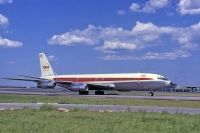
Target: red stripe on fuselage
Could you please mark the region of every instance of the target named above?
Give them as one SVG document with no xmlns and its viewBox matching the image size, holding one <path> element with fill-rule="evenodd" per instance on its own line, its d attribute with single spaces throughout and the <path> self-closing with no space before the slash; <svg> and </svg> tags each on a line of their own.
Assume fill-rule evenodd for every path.
<svg viewBox="0 0 200 133">
<path fill-rule="evenodd" d="M 60 81 L 64 81 L 79 82 L 88 82 L 103 81 L 127 81 L 128 80 L 132 81 L 139 80 L 137 81 L 146 80 L 152 80 L 152 78 L 70 78 L 64 77 L 62 78 L 54 78 L 54 80 Z"/>
</svg>

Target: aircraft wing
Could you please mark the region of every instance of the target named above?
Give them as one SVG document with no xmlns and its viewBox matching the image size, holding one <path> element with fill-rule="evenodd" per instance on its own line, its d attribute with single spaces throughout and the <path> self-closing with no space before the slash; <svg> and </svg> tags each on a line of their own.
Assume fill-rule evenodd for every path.
<svg viewBox="0 0 200 133">
<path fill-rule="evenodd" d="M 3 78 L 1 79 L 12 80 L 17 80 L 26 81 L 39 82 L 44 81 L 49 79 L 47 79 L 36 77 L 29 76 L 21 75 L 20 75 L 19 74 L 20 78 Z M 22 77 L 24 78 L 21 78 Z"/>
<path fill-rule="evenodd" d="M 3 78 L 1 79 L 11 80 L 15 80 L 28 81 L 38 82 L 42 80 L 38 79 L 34 79 L 22 78 Z"/>
<path fill-rule="evenodd" d="M 57 84 L 70 85 L 74 83 L 75 82 L 67 81 L 59 81 L 55 80 L 55 81 Z"/>
<path fill-rule="evenodd" d="M 36 77 L 23 75 L 18 75 L 26 78 L 34 79 L 45 80 L 47 80 L 47 79 Z"/>
<path fill-rule="evenodd" d="M 89 90 L 111 90 L 116 86 L 114 84 L 110 83 L 88 83 L 82 82 L 82 83 L 67 81 L 56 81 L 55 79 L 55 83 L 59 86 L 64 87 L 68 87 L 72 85 L 77 84 L 77 83 L 81 85 L 81 84 L 85 84 L 89 86 Z"/>
<path fill-rule="evenodd" d="M 78 87 L 76 86 L 87 85 L 89 88 L 89 90 L 111 90 L 116 87 L 115 86 L 115 85 L 111 83 L 93 83 L 79 82 L 63 81 L 54 80 L 57 86 L 63 87 L 67 88 L 71 86 L 75 86 Z M 12 80 L 26 81 L 30 81 L 38 83 L 48 81 L 48 79 L 41 78 L 29 76 L 19 75 L 25 77 L 23 78 L 3 78 L 1 79 Z"/>
<path fill-rule="evenodd" d="M 67 88 L 73 84 L 73 82 L 67 81 L 59 81 L 55 80 L 56 85 L 58 86 Z"/>
<path fill-rule="evenodd" d="M 110 83 L 88 83 L 88 86 L 92 87 L 96 88 L 94 87 L 103 88 L 107 88 L 108 90 L 114 88 L 116 86 L 114 84 Z"/>
</svg>

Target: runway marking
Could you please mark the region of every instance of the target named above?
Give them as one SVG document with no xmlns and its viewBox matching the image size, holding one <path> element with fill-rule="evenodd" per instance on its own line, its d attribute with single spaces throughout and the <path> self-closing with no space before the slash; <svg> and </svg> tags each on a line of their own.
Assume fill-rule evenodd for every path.
<svg viewBox="0 0 200 133">
<path fill-rule="evenodd" d="M 86 104 L 63 104 L 53 103 L 49 103 L 49 105 L 51 105 L 58 109 L 60 108 L 69 110 L 76 109 L 92 111 L 105 112 L 105 111 L 108 112 L 156 112 L 160 113 L 164 112 L 173 114 L 178 113 L 194 115 L 196 114 L 200 114 L 200 108 L 189 108 L 171 107 L 166 107 L 148 106 L 137 106 L 119 105 L 104 105 Z M 0 103 L 0 110 L 5 110 L 12 109 L 10 110 L 19 109 L 25 109 L 23 108 L 30 109 L 39 109 L 45 104 L 43 103 Z"/>
</svg>

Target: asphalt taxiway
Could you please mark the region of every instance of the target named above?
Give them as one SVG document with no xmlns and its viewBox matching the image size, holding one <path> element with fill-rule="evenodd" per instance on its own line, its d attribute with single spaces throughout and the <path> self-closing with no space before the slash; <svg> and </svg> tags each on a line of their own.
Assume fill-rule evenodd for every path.
<svg viewBox="0 0 200 133">
<path fill-rule="evenodd" d="M 69 91 L 65 89 L 60 88 L 54 89 L 48 89 L 32 88 L 0 88 L 0 94 L 17 94 L 21 95 L 19 94 L 24 95 L 53 95 L 57 96 L 59 95 L 76 94 L 76 93 Z"/>
<path fill-rule="evenodd" d="M 56 96 L 67 96 L 80 97 L 97 98 L 112 98 L 129 99 L 145 99 L 162 100 L 177 100 L 194 101 L 200 101 L 200 96 L 173 96 L 165 95 L 167 96 L 156 95 L 152 97 L 151 96 L 143 95 L 127 95 L 118 93 L 108 93 L 105 95 L 93 95 L 95 94 L 87 95 L 78 95 L 78 92 L 72 92 L 65 89 L 60 88 L 54 89 L 49 89 L 31 88 L 0 88 L 0 94 L 11 94 L 28 95 L 39 95 Z"/>
<path fill-rule="evenodd" d="M 153 112 L 164 113 L 162 112 L 174 114 L 175 113 L 188 114 L 193 115 L 200 114 L 200 108 L 189 108 L 171 107 L 166 107 L 148 106 L 138 106 L 120 105 L 103 105 L 85 104 L 62 104 L 54 103 L 50 103 L 48 104 L 55 107 L 55 109 L 59 110 L 61 109 L 65 111 L 66 110 L 71 110 L 76 109 L 92 111 L 103 112 Z M 7 110 L 24 109 L 39 109 L 45 104 L 43 103 L 0 103 L 0 110 Z"/>
<path fill-rule="evenodd" d="M 29 88 L 0 88 L 0 94 L 8 94 L 29 95 L 37 95 L 58 96 L 70 96 L 77 97 L 98 98 L 109 98 L 130 99 L 140 99 L 167 100 L 173 100 L 194 101 L 200 101 L 200 97 L 198 96 L 171 96 L 167 95 L 163 96 L 159 95 L 156 95 L 152 97 L 151 96 L 137 95 L 132 95 L 116 93 L 106 93 L 106 95 L 92 95 L 94 94 L 88 95 L 80 95 L 76 92 L 67 91 L 67 90 L 61 88 L 53 89 L 49 89 Z M 65 104 L 51 103 L 49 104 L 59 109 L 59 108 L 70 109 L 76 109 L 93 111 L 104 112 L 104 111 L 111 112 L 127 112 L 125 111 L 133 112 L 137 112 L 141 111 L 146 112 L 164 112 L 173 113 L 194 114 L 200 114 L 200 108 L 190 108 L 172 107 L 168 107 L 148 106 L 139 106 L 119 105 L 105 105 L 85 104 Z M 43 103 L 0 103 L 0 110 L 11 109 L 25 109 L 23 108 L 38 109 L 45 104 Z"/>
</svg>

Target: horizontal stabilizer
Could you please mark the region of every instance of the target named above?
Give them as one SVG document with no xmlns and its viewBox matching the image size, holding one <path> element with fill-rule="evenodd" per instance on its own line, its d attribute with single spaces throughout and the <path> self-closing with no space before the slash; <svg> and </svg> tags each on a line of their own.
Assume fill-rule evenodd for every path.
<svg viewBox="0 0 200 133">
<path fill-rule="evenodd" d="M 37 82 L 41 80 L 37 79 L 32 79 L 20 78 L 2 78 L 0 79 L 13 80 L 17 80 L 26 81 L 30 81 Z"/>
<path fill-rule="evenodd" d="M 42 78 L 30 76 L 23 75 L 19 75 L 19 76 L 29 78 L 42 80 L 47 80 L 44 78 Z"/>
</svg>

